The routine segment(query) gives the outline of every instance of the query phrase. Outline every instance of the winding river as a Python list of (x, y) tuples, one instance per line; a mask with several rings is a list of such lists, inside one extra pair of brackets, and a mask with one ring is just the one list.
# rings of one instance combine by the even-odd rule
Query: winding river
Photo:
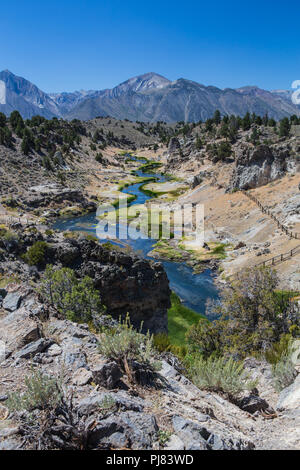
[[(208, 269), (198, 274), (193, 274), (193, 269), (184, 263), (161, 260), (167, 274), (170, 283), (170, 287), (182, 300), (183, 304), (197, 312), (204, 314), (207, 299), (217, 299), (218, 293), (213, 277), (212, 272)], [(62, 219), (57, 220), (53, 226), (53, 229), (73, 231), (83, 231), (96, 235), (96, 231), (95, 227), (98, 222), (95, 212), (86, 215)], [(135, 240), (131, 239), (125, 240), (133, 249), (140, 252), (147, 259), (152, 259), (148, 255), (154, 244), (158, 241), (150, 238), (146, 239), (139, 238)], [(139, 190), (144, 183), (138, 183), (130, 185), (121, 191), (125, 193), (136, 196), (136, 199), (129, 205), (139, 204), (143, 204), (152, 197)], [(155, 177), (157, 182), (163, 182), (167, 181), (167, 177), (159, 173), (146, 173), (141, 170), (137, 170), (135, 175), (143, 177)], [(139, 160), (141, 165), (147, 161)]]

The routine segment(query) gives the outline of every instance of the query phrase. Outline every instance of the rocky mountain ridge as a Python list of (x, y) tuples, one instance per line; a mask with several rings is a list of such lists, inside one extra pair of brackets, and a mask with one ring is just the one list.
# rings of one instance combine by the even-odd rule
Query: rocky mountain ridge
[(237, 89), (227, 88), (223, 90), (213, 86), (207, 86), (182, 78), (172, 82), (166, 78), (153, 72), (132, 78), (111, 89), (96, 91), (83, 91), (71, 93), (44, 93), (27, 80), (16, 76), (7, 70), (0, 73), (0, 111), (8, 115), (16, 108), (26, 119), (38, 114), (48, 118), (53, 116), (71, 119), (78, 119), (87, 120), (100, 116), (110, 116), (119, 119), (129, 119), (133, 121), (159, 121), (174, 122), (178, 121), (195, 122), (212, 117), (216, 109), (220, 110), (223, 115), (227, 114), (244, 115), (247, 111), (262, 115), (268, 113), (270, 117), (278, 119), (295, 114), (300, 115), (299, 108), (285, 95), (248, 86)]

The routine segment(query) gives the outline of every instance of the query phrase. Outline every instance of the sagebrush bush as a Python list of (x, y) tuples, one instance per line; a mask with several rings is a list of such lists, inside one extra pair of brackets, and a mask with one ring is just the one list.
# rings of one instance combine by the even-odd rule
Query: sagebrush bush
[(290, 342), (287, 351), (281, 356), (280, 360), (275, 363), (272, 368), (273, 377), (273, 381), (275, 389), (279, 392), (293, 383), (294, 380), (297, 375), (297, 372), (295, 368), (292, 360), (293, 348)]
[(21, 410), (31, 411), (35, 409), (39, 409), (41, 410), (53, 408), (59, 404), (63, 396), (62, 387), (60, 381), (56, 378), (48, 377), (50, 376), (44, 374), (39, 370), (33, 371), (31, 375), (25, 378), (25, 383), (26, 389), (24, 393), (14, 392), (9, 394), (6, 406), (12, 411), (23, 411)]
[(99, 407), (102, 414), (105, 414), (112, 411), (116, 411), (117, 409), (117, 405), (115, 399), (110, 395), (105, 395), (101, 402), (100, 401)]
[(109, 332), (102, 334), (99, 346), (99, 352), (105, 357), (118, 363), (121, 369), (126, 373), (129, 378), (134, 380), (134, 370), (136, 366), (140, 367), (150, 375), (160, 368), (160, 364), (155, 359), (155, 353), (153, 345), (153, 337), (149, 332), (145, 335), (141, 333), (142, 325), (139, 331), (134, 329), (130, 322), (129, 316), (127, 315), (124, 321), (119, 323), (118, 327), (114, 329), (113, 334), (109, 334)]
[(250, 380), (248, 374), (244, 371), (243, 362), (239, 362), (235, 361), (231, 358), (227, 359), (223, 357), (221, 358), (215, 358), (211, 357), (205, 360), (203, 357), (198, 357), (190, 366), (190, 371), (191, 379), (198, 388), (216, 392), (221, 392), (225, 394), (230, 398), (236, 398), (245, 390), (252, 390), (255, 386), (255, 382)]

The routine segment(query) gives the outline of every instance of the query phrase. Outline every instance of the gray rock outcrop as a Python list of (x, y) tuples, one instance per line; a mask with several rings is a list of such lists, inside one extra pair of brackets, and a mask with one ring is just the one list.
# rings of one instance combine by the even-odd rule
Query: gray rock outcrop
[(237, 188), (246, 190), (264, 185), (283, 176), (287, 170), (287, 164), (289, 156), (289, 151), (285, 148), (271, 148), (266, 145), (260, 145), (255, 148), (250, 148), (246, 144), (239, 149), (236, 161), (236, 165), (230, 185), (232, 189)]
[(177, 137), (171, 137), (171, 138), (169, 142), (168, 151), (169, 155), (170, 155), (174, 153), (179, 152), (181, 147), (179, 141)]
[(291, 385), (281, 391), (277, 404), (277, 409), (283, 411), (288, 411), (286, 410), (293, 411), (291, 410), (297, 411), (300, 415), (300, 373)]
[(50, 249), (52, 259), (64, 266), (69, 266), (76, 269), (80, 277), (89, 276), (94, 280), (94, 286), (98, 288), (103, 302), (108, 312), (116, 319), (129, 313), (132, 324), (139, 328), (142, 321), (144, 331), (158, 332), (167, 331), (167, 310), (170, 306), (170, 290), (167, 276), (161, 263), (146, 260), (118, 252), (109, 251), (94, 241), (85, 239), (79, 240), (71, 239), (62, 243), (52, 243)]

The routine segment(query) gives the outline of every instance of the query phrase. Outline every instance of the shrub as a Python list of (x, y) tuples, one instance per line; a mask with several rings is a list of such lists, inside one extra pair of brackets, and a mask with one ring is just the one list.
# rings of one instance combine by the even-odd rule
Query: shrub
[[(294, 327), (300, 326), (299, 311), (292, 311), (290, 302), (277, 295), (276, 290), (278, 279), (276, 272), (269, 267), (257, 267), (249, 269), (237, 274), (231, 285), (222, 289), (219, 301), (212, 304), (209, 308), (209, 314), (214, 318), (222, 318), (215, 321), (215, 326), (219, 325), (222, 330), (220, 337), (220, 350), (221, 354), (229, 353), (244, 359), (245, 355), (263, 353), (272, 347), (274, 343), (280, 341), (281, 336), (293, 330), (296, 336), (298, 329)], [(206, 342), (205, 330), (201, 342)], [(215, 333), (208, 330), (209, 335)]]
[(168, 430), (164, 430), (160, 429), (157, 433), (157, 437), (159, 441), (159, 443), (163, 446), (167, 443), (170, 438), (172, 434), (172, 432)]
[(180, 359), (184, 359), (188, 352), (188, 349), (186, 345), (179, 346), (177, 345), (171, 345), (170, 350), (171, 353), (176, 356)]
[(36, 265), (36, 266), (44, 264), (48, 246), (46, 242), (42, 241), (36, 241), (27, 251), (27, 252), (24, 257), (27, 263), (31, 266)]
[(153, 336), (153, 344), (156, 349), (160, 352), (169, 351), (171, 347), (171, 343), (169, 338), (167, 334), (163, 333), (159, 333)]
[(297, 375), (297, 372), (295, 368), (291, 358), (293, 351), (292, 345), (290, 343), (286, 352), (281, 357), (279, 361), (273, 365), (272, 369), (273, 377), (273, 381), (275, 389), (279, 392), (293, 383), (294, 380)]
[(105, 308), (101, 303), (99, 292), (94, 288), (92, 279), (87, 276), (80, 280), (77, 279), (73, 270), (69, 268), (62, 268), (55, 271), (52, 266), (47, 265), (44, 278), (40, 290), (41, 295), (63, 316), (72, 321), (80, 323), (85, 322), (92, 322), (97, 327), (97, 321), (100, 315), (105, 312)]
[(96, 154), (95, 159), (97, 162), (101, 163), (103, 160), (103, 154), (100, 152)]
[(0, 112), (0, 127), (5, 127), (6, 125), (6, 120), (7, 122), (6, 115), (4, 113)]
[(245, 390), (252, 390), (255, 386), (255, 382), (249, 380), (248, 376), (244, 370), (243, 366), (243, 362), (239, 362), (235, 361), (231, 358), (208, 358), (207, 360), (200, 356), (190, 367), (191, 378), (195, 385), (201, 389), (217, 392), (221, 392), (227, 395), (228, 398), (236, 398)]
[(23, 411), (21, 410), (31, 411), (35, 409), (39, 409), (44, 410), (44, 409), (53, 408), (58, 405), (62, 397), (62, 388), (61, 383), (57, 379), (44, 374), (39, 370), (33, 371), (31, 375), (26, 377), (25, 380), (26, 391), (22, 394), (15, 392), (9, 394), (8, 399), (6, 403), (8, 408), (12, 411)]
[(282, 336), (279, 342), (273, 344), (271, 348), (267, 350), (265, 355), (266, 359), (270, 364), (274, 365), (278, 363), (288, 352), (291, 340), (291, 335), (287, 334)]
[(201, 354), (204, 358), (208, 358), (212, 354), (216, 355), (220, 353), (222, 348), (221, 340), (222, 330), (221, 326), (221, 322), (210, 322), (205, 319), (200, 319), (198, 323), (191, 326), (186, 336), (188, 347), (189, 353), (197, 353)]
[(141, 333), (142, 325), (139, 331), (134, 329), (130, 322), (128, 314), (124, 321), (119, 323), (118, 327), (110, 335), (109, 332), (102, 335), (99, 346), (99, 352), (107, 358), (118, 363), (120, 367), (127, 375), (130, 381), (134, 382), (145, 383), (153, 379), (155, 371), (160, 367), (158, 362), (155, 359), (155, 353), (153, 347), (153, 337), (149, 332), (145, 335)]
[(0, 238), (7, 241), (17, 240), (17, 234), (14, 232), (12, 232), (7, 229), (3, 227), (4, 228), (0, 228)]
[(226, 258), (226, 250), (225, 252), (226, 245), (224, 244), (219, 244), (213, 248), (212, 253), (213, 254), (219, 255), (219, 258), (222, 259)]
[(117, 409), (117, 405), (115, 399), (110, 395), (105, 395), (99, 405), (101, 413), (104, 415), (108, 413), (109, 412), (116, 411)]
[(52, 163), (50, 157), (46, 155), (47, 156), (44, 156), (42, 160), (42, 164), (47, 171), (52, 171), (53, 169)]
[(99, 239), (95, 236), (91, 234), (86, 234), (85, 237), (87, 240), (93, 241), (98, 243), (99, 241)]

